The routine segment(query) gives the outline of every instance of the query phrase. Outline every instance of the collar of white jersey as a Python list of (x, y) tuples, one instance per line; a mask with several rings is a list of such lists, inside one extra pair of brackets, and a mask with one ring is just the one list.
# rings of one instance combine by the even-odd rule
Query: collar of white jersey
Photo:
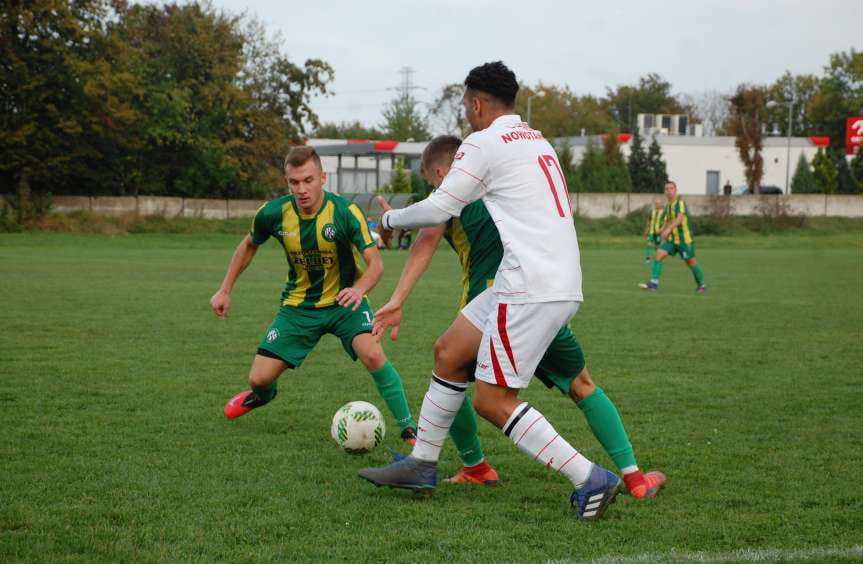
[(489, 125), (489, 128), (496, 127), (514, 125), (518, 124), (523, 123), (520, 115), (516, 114), (509, 114), (498, 117)]

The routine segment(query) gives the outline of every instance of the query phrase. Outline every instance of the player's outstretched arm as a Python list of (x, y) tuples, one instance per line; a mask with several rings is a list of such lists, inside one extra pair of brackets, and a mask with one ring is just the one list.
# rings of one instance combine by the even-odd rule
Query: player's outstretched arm
[(372, 246), (362, 251), (362, 255), (367, 267), (361, 277), (355, 281), (354, 286), (343, 288), (337, 296), (337, 300), (340, 305), (344, 307), (350, 307), (355, 311), (359, 308), (364, 295), (371, 291), (378, 282), (383, 272), (383, 264), (380, 252), (376, 247)]
[(411, 293), (416, 284), (428, 267), (441, 239), (445, 233), (446, 224), (421, 229), (414, 244), (410, 249), (408, 258), (400, 276), (399, 281), (388, 303), (378, 309), (375, 313), (372, 335), (378, 337), (384, 333), (388, 327), (392, 327), (390, 337), (394, 342), (397, 338), (401, 321), (403, 305)]
[(247, 234), (236, 248), (229, 264), (226, 274), (218, 291), (211, 297), (210, 304), (215, 314), (222, 318), (226, 318), (230, 304), (230, 294), (237, 280), (241, 274), (251, 262), (257, 252), (258, 246), (252, 243), (251, 236)]

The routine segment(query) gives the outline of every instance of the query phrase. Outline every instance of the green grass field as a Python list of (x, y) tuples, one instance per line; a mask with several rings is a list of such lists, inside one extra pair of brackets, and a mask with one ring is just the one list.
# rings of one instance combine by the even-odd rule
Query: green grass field
[[(572, 326), (585, 349), (592, 375), (619, 407), (642, 467), (663, 469), (670, 479), (660, 498), (641, 502), (622, 495), (600, 523), (582, 524), (568, 510), (569, 482), (528, 459), (488, 423), (480, 422), (486, 453), (501, 472), (501, 486), (493, 489), (441, 485), (432, 497), (376, 488), (356, 477), (357, 468), (388, 462), (384, 447), (362, 457), (343, 454), (329, 436), (331, 416), (347, 400), (365, 399), (384, 407), (362, 365), (350, 363), (334, 337), (326, 337), (298, 372), (284, 375), (276, 402), (231, 423), (221, 415), (225, 401), (242, 388), (258, 340), (273, 315), (286, 268), (275, 244), (265, 246), (237, 286), (229, 320), (219, 321), (207, 307), (239, 236), (224, 234), (118, 236), (24, 233), (0, 235), (0, 561), (203, 561), (222, 560), (457, 561), (476, 562), (562, 560), (583, 561), (795, 560), (846, 561), (863, 559), (863, 439), (863, 234), (846, 237), (795, 236), (698, 239), (698, 250), (711, 292), (697, 297), (689, 271), (674, 258), (667, 263), (660, 293), (642, 294), (635, 286), (647, 276), (639, 238), (586, 236), (582, 257), (586, 299)], [(454, 254), (443, 248), (413, 298), (399, 342), (386, 344), (386, 351), (401, 372), (415, 414), (428, 383), (434, 340), (454, 318), (459, 276)], [(574, 404), (536, 382), (522, 395), (542, 410), (561, 433), (593, 460), (611, 466)], [(394, 285), (406, 253), (386, 252), (386, 276), (371, 298), (380, 305)], [(442, 478), (460, 467), (450, 444), (439, 464)], [(405, 450), (393, 432), (384, 445)]]

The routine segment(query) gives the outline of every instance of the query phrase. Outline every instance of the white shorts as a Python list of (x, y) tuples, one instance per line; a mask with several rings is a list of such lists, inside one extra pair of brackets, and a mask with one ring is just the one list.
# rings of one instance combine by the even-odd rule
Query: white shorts
[(509, 388), (527, 388), (536, 368), (557, 333), (577, 312), (580, 302), (563, 301), (514, 304), (498, 303), (498, 296), (488, 288), (464, 307), (461, 312), (474, 326), (481, 330), (483, 334), (478, 353), (475, 375), (477, 380)]

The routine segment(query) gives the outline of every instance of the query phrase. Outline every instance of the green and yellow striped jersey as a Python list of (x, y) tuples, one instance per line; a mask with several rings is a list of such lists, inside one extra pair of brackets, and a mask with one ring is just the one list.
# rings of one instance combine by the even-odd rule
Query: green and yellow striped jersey
[(444, 237), (458, 255), (462, 268), (462, 280), (463, 290), (460, 307), (464, 306), (492, 284), (503, 255), (503, 249), (499, 234), (495, 224), (481, 200), (478, 200), (464, 207), (459, 217), (448, 220)]
[(648, 224), (648, 235), (659, 235), (663, 227), (665, 208), (659, 209), (654, 207), (651, 212)]
[(665, 222), (671, 224), (678, 216), (683, 215), (683, 218), (678, 227), (671, 231), (669, 238), (676, 245), (681, 243), (692, 244), (692, 235), (689, 227), (687, 213), (687, 207), (683, 199), (679, 197), (675, 201), (668, 204), (664, 207)]
[(358, 207), (340, 196), (325, 191), (322, 207), (316, 214), (308, 216), (301, 214), (292, 195), (283, 196), (268, 202), (258, 210), (252, 223), (251, 238), (255, 246), (263, 243), (271, 236), (278, 240), (284, 248), (289, 270), (281, 301), (282, 305), (304, 308), (322, 308), (337, 304), (336, 297), (341, 289), (352, 286), (363, 273), (363, 260), (360, 252), (375, 245), (363, 215)]

